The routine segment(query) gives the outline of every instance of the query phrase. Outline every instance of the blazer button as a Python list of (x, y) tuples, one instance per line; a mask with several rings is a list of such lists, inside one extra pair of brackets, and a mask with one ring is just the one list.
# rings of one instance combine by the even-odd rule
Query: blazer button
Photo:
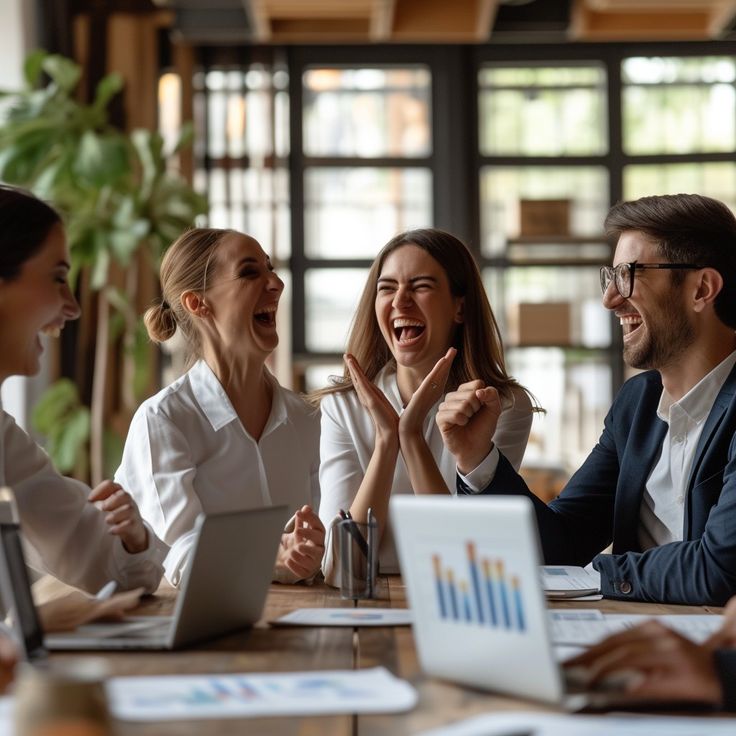
[(619, 592), (626, 595), (630, 594), (632, 590), (632, 584), (628, 581), (622, 581), (619, 585)]

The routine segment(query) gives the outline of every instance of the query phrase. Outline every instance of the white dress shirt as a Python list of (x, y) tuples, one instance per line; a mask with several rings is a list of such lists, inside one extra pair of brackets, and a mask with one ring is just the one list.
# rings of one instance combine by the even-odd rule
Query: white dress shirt
[(96, 592), (109, 581), (116, 581), (124, 590), (143, 586), (149, 594), (156, 590), (162, 574), (162, 562), (169, 549), (150, 532), (148, 550), (135, 554), (128, 554), (118, 536), (110, 535), (102, 513), (87, 499), (91, 489), (82, 483), (59, 474), (44, 451), (18, 426), (10, 415), (0, 411), (0, 486), (9, 486), (14, 493), (22, 528), (28, 564), (37, 570), (49, 573), (67, 583), (91, 592)]
[(273, 396), (271, 411), (260, 439), (256, 441), (244, 428), (225, 391), (206, 362), (201, 359), (184, 375), (141, 405), (131, 422), (121, 465), (114, 477), (135, 496), (143, 517), (172, 549), (164, 564), (166, 577), (174, 585), (178, 585), (194, 538), (194, 523), (199, 514), (249, 509), (284, 504), (294, 511), (308, 503), (316, 509), (319, 503), (319, 413), (294, 393), (282, 387), (271, 377)]
[(684, 511), (692, 464), (702, 430), (718, 394), (736, 362), (736, 350), (714, 368), (684, 396), (675, 403), (664, 389), (657, 410), (658, 417), (669, 425), (662, 444), (661, 453), (647, 481), (641, 507), (638, 535), (640, 544), (644, 550), (672, 542), (683, 541)]
[[(340, 509), (349, 509), (359, 489), (374, 450), (374, 426), (369, 414), (361, 405), (354, 390), (329, 394), (321, 401), (322, 425), (320, 445), (320, 485), (322, 489), (320, 516), (328, 531), (323, 569), (327, 582), (335, 583), (335, 548), (337, 541), (331, 530)], [(526, 446), (532, 422), (532, 407), (526, 392), (519, 388), (514, 390), (512, 405), (501, 413), (493, 440), (516, 469), (520, 466)], [(424, 437), (450, 493), (455, 495), (457, 470), (454, 457), (445, 446), (435, 418), (442, 396), (429, 412), (424, 422)], [(399, 415), (403, 410), (403, 403), (398, 388), (395, 365), (391, 363), (384, 367), (373, 381), (384, 393)], [(379, 563), (382, 573), (398, 572), (398, 565), (391, 527), (386, 525), (379, 548)], [(403, 457), (399, 454), (394, 472), (391, 493), (414, 493)], [(489, 473), (486, 460), (467, 476), (461, 476), (471, 490), (480, 490), (495, 471), (495, 464)]]

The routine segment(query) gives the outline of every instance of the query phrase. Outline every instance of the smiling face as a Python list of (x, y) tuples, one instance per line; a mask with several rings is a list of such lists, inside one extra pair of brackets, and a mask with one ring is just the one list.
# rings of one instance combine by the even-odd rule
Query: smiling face
[(398, 246), (384, 260), (378, 279), (375, 301), (375, 314), (381, 332), (398, 366), (415, 370), (424, 376), (452, 344), (457, 325), (462, 322), (462, 310), (463, 298), (452, 296), (446, 273), (440, 264), (427, 251), (413, 244)]
[[(678, 361), (695, 340), (695, 330), (685, 307), (684, 289), (673, 283), (672, 271), (664, 270), (647, 270), (635, 272), (633, 292), (628, 299), (621, 298), (612, 282), (603, 297), (603, 305), (618, 316), (623, 332), (623, 356), (626, 363), (632, 367), (642, 369), (665, 369)], [(624, 231), (619, 238), (614, 259), (614, 266), (624, 262), (657, 263), (663, 260), (655, 244), (639, 231)]]
[(40, 357), (43, 350), (40, 335), (58, 337), (66, 321), (78, 318), (80, 310), (67, 282), (70, 261), (68, 249), (62, 226), (58, 223), (52, 227), (40, 249), (30, 258), (23, 263), (19, 274), (14, 278), (0, 281), (0, 380), (12, 375), (35, 375), (40, 367)]
[(276, 328), (276, 313), (284, 284), (274, 271), (269, 258), (255, 239), (239, 233), (233, 233), (226, 236), (215, 251), (216, 275), (206, 291), (205, 301), (219, 348), (232, 353), (254, 353), (262, 357), (269, 354), (278, 346), (278, 336)]

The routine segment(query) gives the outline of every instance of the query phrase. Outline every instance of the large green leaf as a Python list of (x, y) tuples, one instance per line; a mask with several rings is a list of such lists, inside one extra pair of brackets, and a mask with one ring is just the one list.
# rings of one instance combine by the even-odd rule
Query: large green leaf
[(76, 86), (81, 76), (81, 67), (71, 60), (59, 55), (52, 55), (45, 57), (42, 61), (42, 68), (63, 92), (71, 92)]
[(42, 70), (44, 61), (48, 57), (48, 53), (44, 50), (37, 50), (30, 53), (27, 57), (24, 63), (23, 70), (24, 78), (29, 88), (35, 87), (39, 80)]
[(95, 100), (92, 106), (98, 110), (103, 110), (114, 96), (122, 90), (124, 83), (122, 76), (117, 73), (113, 73), (104, 77), (97, 85), (95, 93)]
[(85, 182), (93, 186), (100, 187), (113, 184), (122, 177), (130, 172), (130, 163), (128, 149), (122, 137), (99, 134), (88, 130), (82, 135), (78, 149), (77, 158), (74, 164), (74, 169), (77, 175)]

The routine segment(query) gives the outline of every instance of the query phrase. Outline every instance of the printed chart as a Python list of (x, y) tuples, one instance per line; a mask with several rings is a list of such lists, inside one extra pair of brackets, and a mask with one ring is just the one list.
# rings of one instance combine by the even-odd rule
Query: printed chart
[(451, 555), (436, 553), (431, 554), (434, 579), (437, 612), (442, 620), (524, 632), (527, 626), (522, 593), (522, 586), (518, 575), (510, 573), (508, 564), (503, 558), (496, 556), (478, 555), (475, 542), (467, 540), (462, 561), (459, 565), (457, 553)]

